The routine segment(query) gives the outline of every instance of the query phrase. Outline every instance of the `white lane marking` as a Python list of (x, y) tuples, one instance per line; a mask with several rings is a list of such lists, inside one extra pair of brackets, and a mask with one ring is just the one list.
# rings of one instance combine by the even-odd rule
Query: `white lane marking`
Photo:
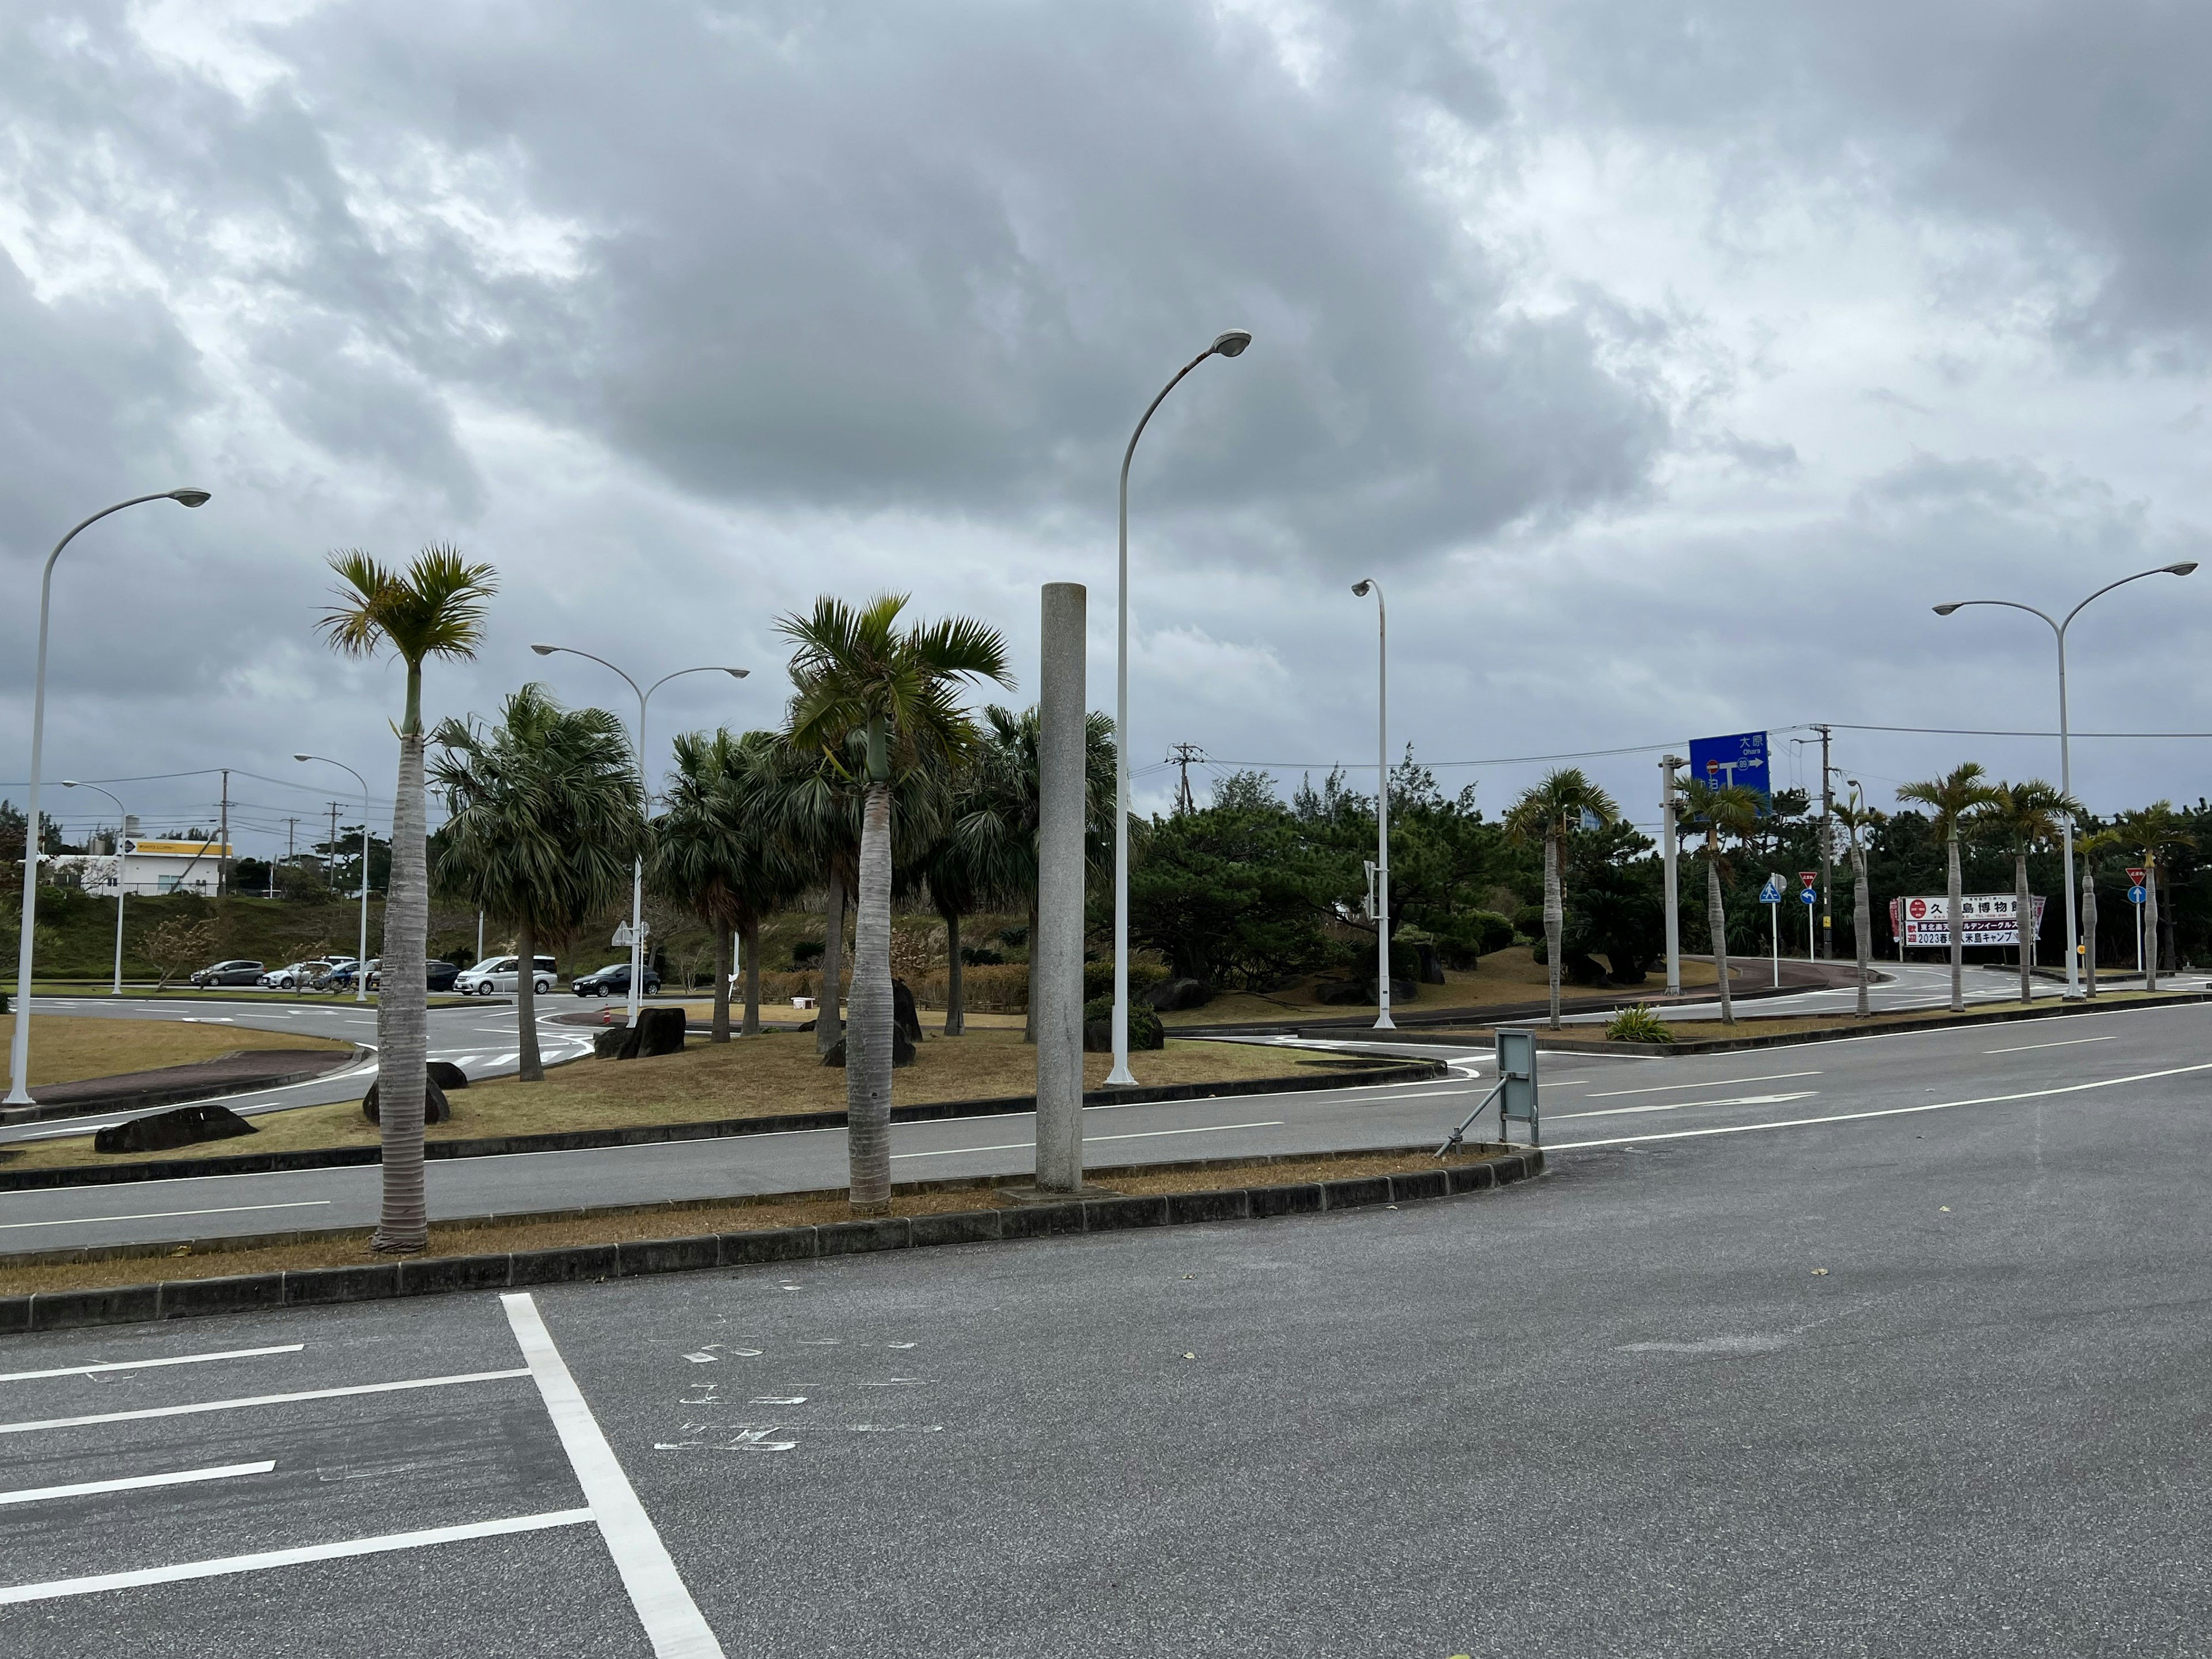
[[(1190, 1127), (1106, 1135), (1088, 1135), (1083, 1138), (1086, 1143), (1120, 1140), (1284, 1126), (1282, 1121)], [(948, 1156), (1009, 1150), (1030, 1150), (1036, 1144), (1031, 1142), (962, 1147), (892, 1155), (894, 1159)]]
[(266, 1204), (106, 1216), (100, 1216), (0, 1224), (0, 1231), (147, 1219), (163, 1218), (303, 1207), (328, 1206), (333, 1200), (297, 1200)]
[(303, 1342), (279, 1346), (124, 1362), (106, 1362), (71, 1367), (0, 1374), (0, 1382), (69, 1376), (212, 1362), (302, 1352)]
[(221, 1576), (319, 1561), (428, 1547), (482, 1537), (498, 1536), (584, 1523), (593, 1518), (590, 1509), (574, 1509), (434, 1528), (109, 1574), (0, 1589), (0, 1604), (24, 1602)]
[(360, 1385), (140, 1409), (115, 1413), (0, 1424), (0, 1435), (136, 1420), (190, 1415), (324, 1399), (365, 1395), (522, 1377), (530, 1374), (526, 1368), (504, 1370)]
[(1984, 1051), (1985, 1054), (1998, 1054), (2064, 1046), (2079, 1046), (2084, 1044), (2108, 1041), (2119, 1040), (2119, 1033), (2104, 1036), (2024, 1045)]
[(1718, 1127), (1572, 1143), (1551, 1143), (1545, 1147), (1547, 1152), (1819, 1125), (1928, 1112), (1986, 1103), (2002, 1103), (2045, 1097), (2212, 1070), (2212, 1062), (2198, 1064), (2097, 1081), (2021, 1092), (1797, 1120)]
[(1546, 1121), (1559, 1121), (1607, 1115), (1642, 1114), (1711, 1107), (1778, 1104), (1816, 1096), (1819, 1091), (1807, 1091), (1702, 1101), (1656, 1103), (1566, 1114), (1544, 1113)]
[(505, 1294), (501, 1298), (515, 1338), (657, 1659), (723, 1659), (723, 1650), (703, 1618), (562, 1359), (529, 1292)]
[(269, 1473), (275, 1468), (274, 1460), (49, 1487), (0, 1492), (0, 1506), (128, 1490), (171, 1486)]
[[(1772, 1074), (1729, 1079), (1714, 1079), (1665, 1085), (1655, 1085), (1636, 1089), (1599, 1091), (1584, 1098), (1597, 1098), (1680, 1090), (1734, 1085), (1760, 1081), (1794, 1079), (1821, 1075), (1819, 1071), (1804, 1071), (1790, 1073)], [(1564, 1086), (1555, 1084), (1549, 1086)]]

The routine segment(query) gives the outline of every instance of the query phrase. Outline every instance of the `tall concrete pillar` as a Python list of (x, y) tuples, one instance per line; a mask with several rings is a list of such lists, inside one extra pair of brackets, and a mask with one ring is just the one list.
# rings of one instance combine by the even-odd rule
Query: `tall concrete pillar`
[(1053, 583), (1042, 587), (1039, 747), (1038, 925), (1031, 943), (1030, 994), (1035, 1017), (1037, 1060), (1036, 1187), (1065, 1192), (1082, 1187), (1083, 974), (1085, 898), (1085, 882), (1086, 589), (1079, 584)]

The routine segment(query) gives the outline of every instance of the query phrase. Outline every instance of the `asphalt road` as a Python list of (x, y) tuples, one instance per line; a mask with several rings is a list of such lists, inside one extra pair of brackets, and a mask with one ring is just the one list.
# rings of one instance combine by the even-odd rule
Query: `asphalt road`
[[(1878, 981), (1869, 988), (1869, 1007), (1880, 1012), (1947, 1006), (1949, 1000), (1949, 970), (1947, 963), (1875, 962), (1869, 964)], [(1739, 1006), (1739, 1017), (1777, 1018), (1846, 1013), (1856, 1008), (1857, 987), (1848, 985), (1820, 988), (1778, 996), (1763, 996)], [(2018, 1001), (2018, 969), (1997, 969), (1978, 963), (1967, 965), (1962, 972), (1962, 999), (1969, 1005)], [(1708, 1020), (1720, 1017), (1717, 1000), (1669, 1006), (1662, 1012), (1668, 1019)], [(2161, 990), (2201, 989), (2211, 982), (2203, 972), (2193, 972), (2161, 975)], [(2100, 975), (2100, 991), (2142, 988), (2141, 975), (2104, 973)], [(2064, 996), (2063, 981), (2038, 976), (2031, 982), (2034, 1000), (2055, 1000)], [(1765, 985), (1765, 963), (1756, 957), (1731, 957), (1731, 961), (1751, 975), (1747, 989)], [(1601, 1024), (1613, 1017), (1610, 1012), (1562, 1016), (1568, 1023)]]
[[(1401, 1209), (911, 1252), (546, 1290), (524, 1308), (490, 1294), (0, 1340), (0, 1632), (26, 1656), (504, 1655), (2193, 1655), (2212, 1651), (2208, 1309), (2209, 1010), (2186, 1007), (1571, 1073), (1548, 1085), (1553, 1174), (1496, 1194)], [(523, 1345), (535, 1312), (566, 1366)]]
[[(2189, 1005), (1996, 1026), (1970, 1027), (1674, 1060), (1547, 1054), (1540, 1067), (1544, 1144), (1554, 1149), (1689, 1135), (1737, 1135), (1761, 1126), (2019, 1093), (2089, 1109), (2133, 1077), (2200, 1062), (2212, 1073), (2212, 1008)], [(1086, 1160), (1091, 1167), (1438, 1142), (1490, 1087), (1490, 1056), (1446, 1054), (1459, 1076), (1428, 1083), (1089, 1109), (1085, 1115)], [(822, 1130), (617, 1149), (434, 1161), (427, 1174), (432, 1217), (445, 1218), (842, 1186), (847, 1158), (842, 1130)], [(215, 1177), (0, 1194), (0, 1252), (374, 1224), (378, 1217), (380, 1170), (368, 1167)], [(896, 1126), (893, 1139), (895, 1180), (1012, 1173), (1034, 1167), (1034, 1116), (1012, 1115)]]

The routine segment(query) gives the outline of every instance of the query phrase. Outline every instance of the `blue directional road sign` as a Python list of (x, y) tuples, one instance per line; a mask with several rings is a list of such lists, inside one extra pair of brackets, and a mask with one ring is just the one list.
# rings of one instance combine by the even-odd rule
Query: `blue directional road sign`
[(1692, 776), (1718, 787), (1735, 785), (1750, 788), (1763, 797), (1770, 793), (1767, 733), (1759, 732), (1692, 740), (1690, 744), (1690, 770)]
[(1778, 903), (1781, 897), (1781, 890), (1778, 884), (1771, 880), (1763, 885), (1759, 895), (1759, 901), (1763, 903), (1772, 904)]
[(2142, 884), (2131, 885), (2128, 891), (2129, 901), (2132, 903), (2142, 904), (2146, 902), (2147, 890)]
[(1809, 888), (1801, 890), (1801, 901), (1805, 904), (1810, 906), (1817, 902), (1818, 895), (1816, 890)]

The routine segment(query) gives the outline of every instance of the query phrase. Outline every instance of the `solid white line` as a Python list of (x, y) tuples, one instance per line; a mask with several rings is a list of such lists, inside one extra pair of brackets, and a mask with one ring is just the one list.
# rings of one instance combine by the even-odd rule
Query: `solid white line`
[[(1151, 1132), (1138, 1132), (1104, 1135), (1085, 1135), (1085, 1143), (1109, 1141), (1284, 1126), (1282, 1121), (1188, 1127)], [(1035, 1146), (1034, 1141), (979, 1146), (967, 1146), (892, 1155), (894, 1159), (948, 1156), (1009, 1150), (1030, 1150)]]
[(111, 1362), (0, 1375), (0, 1382), (78, 1376), (210, 1362), (301, 1352), (304, 1347), (303, 1342), (272, 1346), (125, 1362)]
[(12, 1504), (127, 1490), (170, 1486), (268, 1473), (275, 1468), (274, 1460), (58, 1486), (0, 1492), (0, 1505)]
[(125, 1421), (181, 1416), (322, 1399), (363, 1395), (520, 1377), (529, 1374), (526, 1369), (505, 1370), (210, 1401), (68, 1418), (0, 1424), (0, 1435)]
[(328, 1206), (332, 1200), (297, 1200), (267, 1204), (107, 1216), (101, 1216), (0, 1224), (0, 1231), (156, 1218), (169, 1218), (202, 1215), (244, 1212), (297, 1207)]
[(0, 1588), (0, 1604), (17, 1603), (214, 1577), (319, 1561), (429, 1547), (471, 1539), (503, 1535), (580, 1524), (593, 1518), (590, 1509), (575, 1509), (319, 1545), (41, 1583)]
[(2120, 1033), (2112, 1035), (2019, 1046), (1984, 1051), (1984, 1054), (1997, 1054), (2063, 1046), (2078, 1046), (2087, 1043), (2119, 1040)]
[(2145, 1073), (2034, 1091), (1807, 1119), (1736, 1125), (1570, 1143), (1549, 1143), (1547, 1152), (1802, 1127), (1928, 1112), (1986, 1103), (2001, 1103), (2055, 1096), (2211, 1070), (2212, 1061)]
[(1601, 1091), (1583, 1097), (1596, 1098), (1680, 1090), (1734, 1085), (1759, 1081), (1795, 1079), (1823, 1074), (1816, 1070), (1792, 1073), (1770, 1074), (1745, 1078), (1659, 1085), (1628, 1090)]
[(701, 1613), (555, 1345), (529, 1292), (501, 1296), (516, 1340), (657, 1659), (723, 1659), (723, 1650)]
[(1560, 1121), (1607, 1115), (1644, 1114), (1708, 1107), (1779, 1104), (1814, 1096), (1820, 1091), (1807, 1091), (1786, 1092), (1769, 1095), (1679, 1103), (1652, 1103), (1626, 1108), (1607, 1109), (1569, 1114), (1546, 1114), (1546, 1118)]

